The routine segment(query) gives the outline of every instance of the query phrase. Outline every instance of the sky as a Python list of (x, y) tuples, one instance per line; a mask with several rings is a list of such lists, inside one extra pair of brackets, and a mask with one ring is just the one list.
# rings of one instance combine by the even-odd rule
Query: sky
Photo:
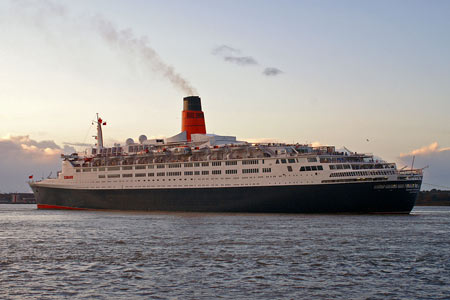
[(450, 189), (450, 1), (298, 1), (235, 0), (197, 1), (98, 0), (58, 1), (0, 1), (0, 192), (29, 191), (26, 181), (31, 173), (40, 179), (60, 169), (59, 153), (84, 150), (86, 144), (94, 144), (95, 128), (90, 124), (97, 112), (105, 120), (104, 137), (107, 144), (122, 143), (129, 137), (136, 139), (142, 134), (152, 137), (172, 136), (180, 132), (183, 96), (198, 94), (201, 98), (208, 133), (237, 136), (238, 140), (312, 143), (347, 148), (353, 151), (372, 153), (401, 167), (411, 166), (414, 156), (414, 167), (425, 168), (424, 189)]

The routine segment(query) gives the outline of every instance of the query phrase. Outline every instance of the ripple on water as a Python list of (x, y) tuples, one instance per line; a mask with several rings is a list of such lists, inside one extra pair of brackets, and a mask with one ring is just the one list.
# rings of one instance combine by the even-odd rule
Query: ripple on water
[(409, 216), (303, 215), (169, 214), (102, 212), (36, 211), (33, 206), (11, 206), (0, 206), (0, 299), (38, 298), (43, 299), (109, 299), (113, 298), (152, 299), (210, 299), (217, 298), (256, 299), (306, 299), (317, 298), (340, 299), (449, 299), (450, 259), (446, 254), (450, 245), (450, 208), (420, 208)]

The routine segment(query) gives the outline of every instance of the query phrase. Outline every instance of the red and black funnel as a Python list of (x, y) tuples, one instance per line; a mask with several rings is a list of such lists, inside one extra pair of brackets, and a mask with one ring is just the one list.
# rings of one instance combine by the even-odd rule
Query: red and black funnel
[(187, 140), (191, 142), (191, 134), (206, 134), (206, 128), (204, 118), (204, 114), (201, 108), (201, 101), (200, 97), (196, 96), (187, 96), (189, 97), (184, 97), (183, 101), (182, 122), (182, 131), (186, 131), (187, 135)]

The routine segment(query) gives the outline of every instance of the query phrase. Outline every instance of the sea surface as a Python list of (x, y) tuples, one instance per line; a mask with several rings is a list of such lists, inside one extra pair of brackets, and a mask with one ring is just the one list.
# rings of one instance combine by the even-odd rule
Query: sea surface
[(410, 215), (309, 215), (245, 214), (149, 213), (82, 211), (37, 211), (34, 205), (0, 205), (0, 299), (450, 299), (450, 207), (416, 207)]

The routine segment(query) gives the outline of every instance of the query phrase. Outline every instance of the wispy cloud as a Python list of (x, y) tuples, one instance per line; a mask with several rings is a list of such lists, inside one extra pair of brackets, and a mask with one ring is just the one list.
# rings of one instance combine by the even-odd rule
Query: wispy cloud
[(418, 149), (412, 150), (411, 152), (407, 153), (401, 153), (400, 156), (401, 157), (419, 155), (427, 155), (429, 154), (442, 152), (446, 151), (450, 151), (450, 147), (445, 147), (443, 148), (439, 146), (437, 142), (434, 142), (427, 146), (422, 147)]
[(243, 56), (240, 50), (237, 49), (226, 45), (222, 45), (217, 47), (212, 50), (212, 54), (223, 58), (224, 61), (232, 63), (243, 66), (254, 65), (258, 65), (258, 63), (256, 59), (250, 56)]
[[(235, 48), (228, 45), (221, 45), (215, 48), (210, 52), (214, 55), (220, 57), (225, 61), (231, 63), (241, 66), (255, 66), (259, 65), (258, 61), (252, 56), (244, 55), (241, 50)], [(283, 73), (280, 69), (273, 67), (268, 67), (263, 70), (262, 74), (266, 76), (275, 76), (279, 75)]]
[(263, 70), (263, 74), (266, 76), (276, 76), (283, 73), (280, 69), (272, 67), (268, 67)]

